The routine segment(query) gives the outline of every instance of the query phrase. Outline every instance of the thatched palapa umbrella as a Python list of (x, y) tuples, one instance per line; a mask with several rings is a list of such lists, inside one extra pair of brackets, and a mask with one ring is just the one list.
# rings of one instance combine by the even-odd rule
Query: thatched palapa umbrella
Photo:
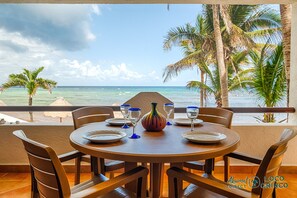
[[(45, 117), (46, 116), (53, 117), (55, 118), (58, 117), (60, 118), (60, 122), (62, 122), (62, 119), (67, 117), (70, 116), (71, 116), (71, 112), (44, 112)], [(72, 106), (72, 104), (67, 101), (62, 97), (58, 97), (57, 100), (50, 104), (50, 106)]]

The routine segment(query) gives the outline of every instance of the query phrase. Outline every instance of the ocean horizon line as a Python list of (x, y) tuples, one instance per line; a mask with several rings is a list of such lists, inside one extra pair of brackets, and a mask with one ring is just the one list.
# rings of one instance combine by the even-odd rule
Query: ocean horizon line
[[(72, 85), (74, 86), (70, 85), (60, 85), (62, 86), (57, 86), (52, 89), (59, 88), (99, 88), (103, 87), (118, 88), (143, 88), (141, 87), (148, 88), (160, 88), (164, 87), (169, 88), (167, 87), (178, 88), (186, 88), (186, 86), (174, 86), (170, 85), (166, 86), (159, 86), (151, 85), (153, 86), (145, 85), (141, 85), (133, 86), (127, 85), (129, 86), (125, 85), (126, 86), (118, 85), (119, 86), (115, 85), (110, 86), (108, 85), (97, 86), (89, 85)], [(21, 86), (16, 86), (14, 87), (10, 87), (13, 88), (25, 88)]]
[(159, 86), (151, 85), (153, 86), (147, 85), (136, 85), (138, 86), (130, 85), (124, 85), (126, 86), (120, 85), (108, 85), (96, 86), (90, 85), (84, 86), (86, 85), (80, 86), (73, 85), (75, 86), (69, 85), (71, 86), (67, 85), (65, 85), (60, 86), (56, 86), (56, 88), (59, 87), (113, 87), (111, 88), (118, 87), (187, 87), (185, 86), (174, 86), (170, 85), (166, 86), (165, 85), (163, 86)]

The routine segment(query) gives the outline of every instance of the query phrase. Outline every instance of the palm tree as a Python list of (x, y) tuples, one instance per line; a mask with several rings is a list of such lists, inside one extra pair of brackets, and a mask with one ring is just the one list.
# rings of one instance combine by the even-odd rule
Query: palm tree
[[(240, 66), (248, 63), (248, 59), (246, 55), (246, 54), (245, 50), (244, 52), (239, 52), (235, 54), (232, 54), (232, 59), (231, 57), (232, 62), (227, 62), (228, 66), (232, 64), (235, 68), (239, 68), (238, 69), (237, 75), (233, 74), (232, 67), (227, 67), (229, 68), (228, 75), (228, 92), (230, 91), (234, 91), (242, 88), (246, 88), (250, 87), (253, 83), (251, 75), (253, 71), (253, 68), (246, 69), (242, 70)], [(204, 65), (204, 69), (207, 75), (209, 80), (207, 82), (199, 81), (190, 81), (187, 83), (187, 87), (191, 89), (205, 89), (208, 95), (214, 95), (217, 107), (222, 107), (221, 87), (220, 84), (220, 77), (217, 65), (212, 65), (212, 71), (208, 65)]]
[[(28, 105), (32, 107), (33, 101), (33, 96), (35, 95), (38, 88), (42, 88), (47, 90), (51, 93), (52, 88), (56, 87), (57, 82), (48, 79), (38, 78), (38, 76), (44, 69), (44, 67), (40, 67), (32, 71), (29, 70), (24, 68), (23, 73), (17, 74), (10, 74), (7, 82), (3, 84), (2, 85), (3, 90), (13, 87), (18, 86), (24, 87), (27, 90), (29, 99), (28, 100)], [(30, 117), (30, 121), (33, 122), (33, 113), (29, 112)]]
[[(266, 107), (275, 107), (283, 98), (285, 94), (286, 86), (285, 69), (283, 57), (283, 48), (281, 44), (273, 49), (272, 50), (267, 43), (262, 49), (260, 53), (253, 51), (250, 54), (255, 71), (253, 77), (254, 81), (253, 86), (257, 95), (263, 100)], [(273, 113), (265, 113), (262, 122), (274, 122), (275, 120)]]
[(289, 99), (290, 79), (290, 61), (291, 41), (291, 25), (292, 9), (291, 4), (280, 4), (281, 21), (282, 25), (283, 44), (284, 62), (286, 70), (287, 90), (287, 106), (289, 106)]
[[(245, 6), (241, 5), (234, 5), (226, 7), (222, 10), (224, 16), (228, 15), (230, 16), (227, 21), (232, 21), (227, 23), (231, 33), (228, 33), (222, 21), (220, 21), (220, 25), (222, 38), (223, 41), (224, 63), (227, 67), (228, 73), (230, 73), (230, 67), (232, 67), (232, 71), (236, 73), (240, 70), (233, 65), (228, 63), (228, 62), (232, 63), (231, 57), (233, 53), (245, 51), (254, 47), (263, 46), (257, 43), (259, 42), (266, 43), (267, 38), (272, 38), (275, 40), (279, 40), (280, 26), (280, 19), (276, 12), (264, 6), (254, 5)], [(195, 26), (187, 25), (171, 29), (168, 33), (164, 41), (164, 50), (170, 50), (173, 45), (181, 47), (184, 51), (185, 57), (173, 64), (167, 66), (163, 74), (164, 82), (168, 80), (173, 76), (177, 76), (181, 71), (192, 68), (198, 68), (200, 71), (201, 79), (208, 78), (204, 74), (203, 65), (217, 64), (216, 55), (216, 48), (214, 36), (213, 16), (212, 7), (211, 5), (204, 5), (203, 11), (203, 15), (197, 17), (196, 24)], [(200, 97), (205, 94), (201, 88), (200, 93)], [(234, 39), (233, 35), (238, 35)]]
[[(224, 103), (228, 106), (228, 94), (226, 90), (227, 86), (226, 79), (226, 70), (229, 69), (224, 67), (224, 61), (226, 61), (226, 56), (229, 50), (232, 54), (232, 51), (244, 48), (245, 49), (251, 49), (257, 47), (254, 38), (259, 38), (267, 36), (271, 37), (276, 33), (277, 37), (279, 30), (279, 21), (276, 16), (270, 15), (270, 17), (264, 24), (263, 17), (260, 23), (256, 22), (257, 27), (266, 27), (257, 32), (258, 28), (246, 22), (251, 20), (247, 20), (241, 17), (242, 21), (238, 21), (238, 19), (232, 16), (236, 10), (241, 8), (237, 6), (221, 5), (212, 5), (213, 25), (216, 44), (217, 60), (221, 79), (221, 83), (222, 95), (222, 101), (224, 107)], [(261, 20), (261, 15), (265, 15), (269, 16), (265, 12), (261, 11), (250, 15), (240, 14), (239, 17), (246, 16), (253, 18), (253, 16), (257, 16)], [(248, 6), (247, 9), (257, 10), (260, 7), (254, 6)], [(221, 28), (220, 19), (220, 15), (223, 21), (223, 25)], [(227, 42), (222, 42), (227, 40)]]
[[(164, 82), (168, 81), (172, 76), (176, 76), (182, 71), (186, 69), (193, 68), (197, 68), (200, 72), (200, 77), (202, 82), (204, 82), (205, 75), (204, 66), (210, 64), (212, 59), (212, 54), (213, 52), (211, 46), (215, 45), (214, 44), (211, 34), (206, 30), (204, 18), (200, 15), (197, 15), (195, 27), (188, 24), (184, 26), (177, 27), (170, 30), (165, 38), (163, 47), (166, 51), (172, 49), (172, 45), (176, 45), (182, 47), (184, 51), (185, 57), (177, 62), (173, 64), (168, 65), (165, 69), (163, 74)], [(202, 87), (200, 90), (200, 106), (204, 106), (204, 101), (205, 91)]]
[(219, 74), (220, 78), (220, 88), (221, 92), (222, 104), (223, 107), (227, 107), (229, 106), (228, 93), (228, 86), (227, 69), (225, 65), (224, 54), (224, 47), (221, 33), (220, 22), (219, 13), (219, 9), (218, 5), (214, 5), (212, 6), (213, 10), (213, 21), (214, 35), (216, 46), (216, 56), (218, 67)]

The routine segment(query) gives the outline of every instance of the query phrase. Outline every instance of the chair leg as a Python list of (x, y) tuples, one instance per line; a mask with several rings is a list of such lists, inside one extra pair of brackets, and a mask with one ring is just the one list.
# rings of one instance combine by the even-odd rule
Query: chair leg
[(109, 172), (109, 177), (110, 179), (114, 178), (114, 172), (112, 171)]
[(230, 169), (230, 158), (229, 160), (228, 156), (224, 156), (223, 158), (224, 160), (224, 180), (226, 183), (229, 179)]
[(80, 179), (81, 167), (81, 161), (82, 157), (77, 157), (75, 160), (75, 170), (76, 168), (75, 173), (75, 179), (74, 184), (76, 185), (80, 183)]
[(164, 178), (165, 170), (164, 172), (165, 168), (165, 164), (163, 163), (162, 162), (160, 169), (161, 178), (160, 179), (160, 196), (163, 197), (163, 188)]
[(137, 184), (137, 197), (144, 198), (148, 197), (147, 194), (147, 178), (142, 177), (138, 179)]
[(37, 186), (37, 182), (34, 175), (33, 169), (30, 165), (31, 179), (31, 198), (39, 198), (39, 194)]
[(95, 175), (99, 175), (98, 166), (98, 158), (96, 157), (91, 156), (91, 169), (92, 177), (97, 176)]
[(272, 198), (276, 198), (276, 188), (274, 187), (272, 195)]
[(98, 163), (97, 161), (99, 172), (100, 173), (104, 175), (105, 175), (107, 171), (106, 172), (105, 160), (102, 158), (97, 158)]
[(177, 183), (177, 178), (172, 177), (168, 177), (168, 196), (171, 198), (178, 198), (178, 193), (179, 195)]

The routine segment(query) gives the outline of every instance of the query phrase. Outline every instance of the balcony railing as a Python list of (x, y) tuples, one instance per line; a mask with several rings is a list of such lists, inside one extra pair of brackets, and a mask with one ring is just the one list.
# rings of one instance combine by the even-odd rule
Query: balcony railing
[[(7, 112), (11, 111), (16, 112), (31, 112), (56, 111), (72, 111), (79, 108), (85, 107), (87, 106), (0, 106), (0, 112)], [(295, 113), (295, 108), (293, 107), (275, 107), (271, 108), (263, 107), (227, 107), (229, 108), (224, 108), (232, 111), (235, 113)], [(179, 107), (175, 108), (175, 113), (186, 113), (186, 108), (182, 107)], [(118, 106), (107, 106), (110, 107), (115, 111), (120, 111), (120, 107)]]

